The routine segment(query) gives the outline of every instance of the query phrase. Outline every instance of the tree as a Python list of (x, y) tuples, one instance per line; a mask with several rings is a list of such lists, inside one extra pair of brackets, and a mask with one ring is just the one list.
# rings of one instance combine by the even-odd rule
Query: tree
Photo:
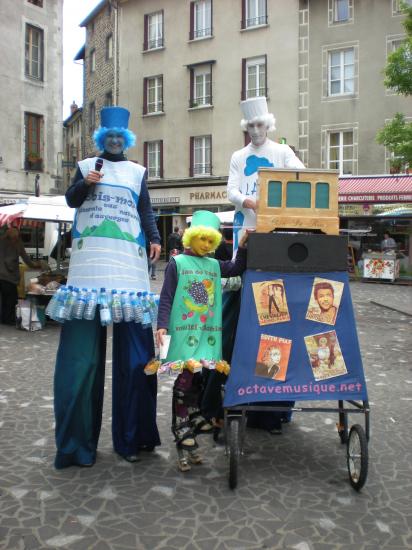
[[(406, 17), (403, 23), (407, 36), (399, 48), (390, 54), (384, 72), (385, 78), (384, 82), (385, 86), (402, 95), (408, 96), (412, 95), (412, 7), (403, 4), (406, 13)], [(395, 117), (382, 128), (377, 134), (376, 138), (378, 143), (387, 147), (394, 157), (391, 161), (391, 170), (395, 172), (400, 172), (405, 170), (412, 166), (412, 123), (406, 121), (404, 115), (400, 113), (396, 113)]]

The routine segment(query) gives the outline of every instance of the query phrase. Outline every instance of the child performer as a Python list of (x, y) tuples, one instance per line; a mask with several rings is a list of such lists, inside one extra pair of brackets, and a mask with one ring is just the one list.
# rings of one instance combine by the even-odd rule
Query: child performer
[[(172, 430), (175, 437), (178, 454), (178, 467), (182, 472), (190, 469), (189, 461), (196, 464), (202, 461), (197, 451), (196, 434), (210, 432), (213, 428), (213, 418), (218, 414), (221, 384), (212, 383), (213, 375), (220, 376), (229, 372), (229, 365), (222, 360), (222, 338), (221, 277), (230, 277), (240, 275), (246, 268), (246, 249), (247, 233), (241, 241), (235, 262), (217, 260), (207, 256), (217, 248), (221, 239), (219, 218), (212, 212), (199, 210), (194, 213), (191, 227), (185, 230), (183, 237), (184, 253), (171, 259), (165, 273), (165, 278), (160, 297), (156, 338), (158, 346), (163, 344), (163, 337), (168, 332), (171, 336), (166, 362), (180, 362), (183, 368), (174, 385), (172, 404), (173, 411)], [(203, 391), (208, 373), (207, 392)], [(188, 450), (188, 459), (183, 452)]]

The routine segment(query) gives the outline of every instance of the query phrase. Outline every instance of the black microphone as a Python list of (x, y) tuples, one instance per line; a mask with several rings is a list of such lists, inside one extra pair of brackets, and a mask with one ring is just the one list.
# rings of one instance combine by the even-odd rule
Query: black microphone
[(95, 171), (100, 172), (102, 168), (103, 164), (103, 159), (101, 158), (97, 158), (96, 160), (95, 167)]

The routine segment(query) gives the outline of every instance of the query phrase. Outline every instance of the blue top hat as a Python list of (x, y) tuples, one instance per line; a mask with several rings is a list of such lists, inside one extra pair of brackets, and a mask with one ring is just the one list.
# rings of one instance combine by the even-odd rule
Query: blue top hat
[(122, 107), (114, 106), (102, 108), (100, 113), (101, 119), (101, 126), (107, 128), (123, 128), (127, 129), (128, 127), (130, 112), (126, 109)]

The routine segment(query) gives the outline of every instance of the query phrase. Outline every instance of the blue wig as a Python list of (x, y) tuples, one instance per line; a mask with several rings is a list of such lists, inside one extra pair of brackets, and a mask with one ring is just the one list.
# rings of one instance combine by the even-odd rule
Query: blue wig
[(93, 133), (93, 139), (99, 151), (104, 151), (104, 144), (107, 134), (111, 131), (121, 134), (124, 138), (125, 144), (124, 150), (134, 146), (136, 142), (136, 135), (130, 130), (126, 128), (112, 127), (114, 128), (100, 127)]

